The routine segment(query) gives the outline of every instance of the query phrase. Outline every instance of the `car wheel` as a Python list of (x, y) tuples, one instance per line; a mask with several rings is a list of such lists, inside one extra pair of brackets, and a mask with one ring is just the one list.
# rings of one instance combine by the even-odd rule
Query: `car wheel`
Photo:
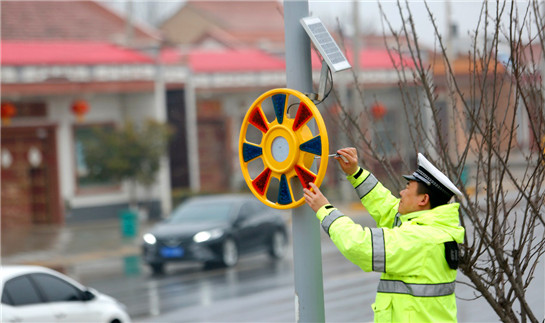
[(272, 235), (271, 238), (269, 249), (269, 255), (274, 259), (281, 259), (284, 257), (286, 250), (286, 238), (285, 234), (281, 231), (279, 230), (275, 230)]
[(227, 238), (223, 243), (222, 248), (221, 261), (223, 265), (227, 267), (231, 267), (235, 265), (238, 261), (238, 248), (234, 240), (230, 238)]
[(164, 272), (164, 263), (153, 263), (149, 265), (151, 269), (153, 274), (163, 274)]

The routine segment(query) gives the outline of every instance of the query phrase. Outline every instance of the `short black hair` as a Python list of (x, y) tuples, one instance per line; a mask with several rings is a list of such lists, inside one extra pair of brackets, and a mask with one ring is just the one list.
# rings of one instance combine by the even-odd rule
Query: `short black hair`
[(432, 209), (438, 206), (443, 205), (448, 203), (452, 196), (447, 196), (439, 191), (437, 190), (432, 189), (424, 183), (419, 181), (416, 181), (418, 185), (417, 186), (417, 193), (420, 194), (427, 194), (429, 197), (430, 202), (430, 206)]

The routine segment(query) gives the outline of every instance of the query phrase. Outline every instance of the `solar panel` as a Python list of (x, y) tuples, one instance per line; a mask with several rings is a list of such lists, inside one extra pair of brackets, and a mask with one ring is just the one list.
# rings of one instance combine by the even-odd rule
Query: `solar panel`
[(301, 19), (300, 22), (314, 44), (332, 71), (337, 72), (351, 67), (349, 63), (324, 25), (318, 17), (307, 17)]

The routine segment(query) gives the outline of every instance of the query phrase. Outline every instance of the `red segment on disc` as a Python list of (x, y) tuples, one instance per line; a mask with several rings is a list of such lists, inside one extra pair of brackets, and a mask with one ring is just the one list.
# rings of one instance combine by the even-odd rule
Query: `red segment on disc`
[(249, 119), (249, 123), (251, 124), (260, 130), (265, 133), (268, 131), (268, 124), (264, 115), (260, 107), (259, 106), (255, 106), (253, 110), (251, 112)]
[(312, 117), (312, 113), (310, 109), (302, 102), (301, 102), (294, 121), (293, 126), (293, 130), (296, 131), (303, 125)]
[(295, 165), (295, 170), (301, 183), (304, 188), (310, 189), (309, 183), (315, 181), (316, 177), (313, 173), (305, 169), (298, 165)]
[(253, 180), (252, 183), (253, 186), (260, 195), (263, 195), (265, 192), (265, 190), (268, 186), (270, 180), (271, 174), (271, 169), (267, 168)]

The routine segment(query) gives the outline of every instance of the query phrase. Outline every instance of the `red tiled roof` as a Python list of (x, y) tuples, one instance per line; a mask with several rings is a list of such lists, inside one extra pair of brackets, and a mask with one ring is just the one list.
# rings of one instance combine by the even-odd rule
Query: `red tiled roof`
[[(398, 56), (393, 58), (394, 65), (389, 55), (387, 50), (371, 49), (365, 49), (360, 51), (359, 56), (359, 61), (360, 69), (365, 70), (385, 70), (392, 69), (396, 66), (400, 66), (400, 60)], [(320, 69), (322, 64), (320, 56), (313, 50), (311, 54), (312, 64), (312, 69)], [(346, 54), (348, 60), (353, 67), (354, 64), (352, 57), (352, 54), (349, 50)], [(414, 65), (412, 61), (405, 59), (404, 62), (405, 67), (413, 67)]]
[[(195, 49), (182, 53), (174, 49), (163, 49), (162, 58), (166, 64), (188, 64), (194, 72), (225, 72), (248, 71), (280, 71), (285, 69), (285, 60), (257, 49), (246, 48), (248, 49), (217, 49), (213, 50)], [(392, 69), (394, 66), (386, 50), (362, 50), (360, 53), (360, 68), (364, 70), (383, 70)], [(318, 55), (313, 51), (311, 56), (312, 62), (312, 68), (316, 70), (321, 68), (321, 61)], [(405, 67), (410, 67), (414, 66), (411, 61), (404, 61)], [(394, 58), (395, 65), (398, 66), (400, 61), (399, 58)], [(349, 61), (351, 61), (351, 53), (348, 53)]]
[(221, 28), (214, 26), (208, 30), (200, 35), (199, 37), (194, 39), (192, 45), (198, 45), (203, 42), (205, 42), (211, 39), (215, 40), (217, 42), (221, 43), (224, 47), (231, 48), (235, 48), (240, 47), (245, 45), (233, 35), (227, 32)]
[[(1, 14), (0, 18), (2, 31), (1, 40), (82, 40), (109, 41), (122, 39), (126, 26), (125, 19), (106, 7), (94, 1), (23, 1), (0, 1)], [(152, 29), (136, 25), (134, 29), (134, 41), (154, 41), (158, 36), (158, 32)]]
[[(391, 69), (395, 66), (399, 66), (401, 62), (400, 56), (393, 52), (391, 53), (392, 59), (386, 49), (361, 49), (359, 55), (359, 65), (362, 70), (377, 69)], [(404, 67), (414, 67), (414, 62), (407, 57), (403, 61)], [(348, 60), (353, 66), (353, 61), (352, 57), (353, 55), (351, 50), (348, 50), (346, 54)], [(314, 67), (314, 61), (313, 64)]]
[(179, 62), (188, 64), (194, 72), (199, 72), (203, 73), (212, 72), (229, 72), (266, 71), (284, 70), (285, 66), (284, 60), (257, 49), (243, 49), (233, 50), (229, 49), (209, 50), (195, 49), (188, 52), (181, 53), (171, 50), (164, 50), (162, 57), (165, 64)]
[[(29, 65), (86, 65), (109, 64), (151, 64), (155, 61), (150, 57), (140, 52), (104, 42), (74, 42), (62, 41), (40, 42), (18, 41), (2, 41), (1, 52), (1, 64), (14, 66)], [(175, 49), (164, 49), (162, 53), (162, 61), (167, 64), (188, 64), (196, 73), (264, 71), (280, 71), (285, 69), (285, 60), (258, 49), (246, 48), (242, 49), (217, 49), (213, 50), (195, 49), (185, 52), (181, 52)], [(360, 55), (360, 66), (363, 70), (382, 69), (390, 69), (394, 66), (386, 50), (361, 50)], [(312, 68), (318, 70), (321, 66), (321, 62), (317, 54), (313, 50), (312, 55)], [(413, 66), (411, 61), (404, 64), (409, 67)], [(399, 59), (395, 58), (395, 64), (399, 66)], [(349, 61), (352, 54), (348, 53)]]
[[(194, 15), (202, 18), (205, 22), (200, 21), (200, 32), (194, 32), (193, 38), (186, 40), (193, 44), (202, 41), (204, 37), (211, 37), (232, 48), (239, 45), (254, 46), (262, 44), (276, 45), (272, 47), (284, 46), (284, 27), (282, 3), (276, 0), (242, 1), (238, 0), (230, 1), (218, 1), (190, 0), (175, 14), (163, 23), (163, 32), (167, 25), (183, 26), (188, 29), (193, 26), (184, 23), (184, 12), (190, 12)], [(167, 27), (168, 32), (176, 32)]]
[(112, 44), (101, 42), (67, 42), (59, 41), (49, 42), (7, 41), (3, 40), (1, 48), (1, 64), (14, 66), (29, 65), (85, 65), (108, 64), (149, 64), (154, 62), (151, 58), (139, 52), (120, 47)]
[(199, 0), (195, 1), (188, 1), (186, 5), (190, 6), (199, 11), (204, 15), (209, 17), (215, 21), (217, 25), (224, 27), (227, 31), (238, 31), (255, 34), (262, 31), (277, 32), (283, 37), (284, 31), (284, 27), (282, 3), (274, 0), (248, 1), (208, 1)]

